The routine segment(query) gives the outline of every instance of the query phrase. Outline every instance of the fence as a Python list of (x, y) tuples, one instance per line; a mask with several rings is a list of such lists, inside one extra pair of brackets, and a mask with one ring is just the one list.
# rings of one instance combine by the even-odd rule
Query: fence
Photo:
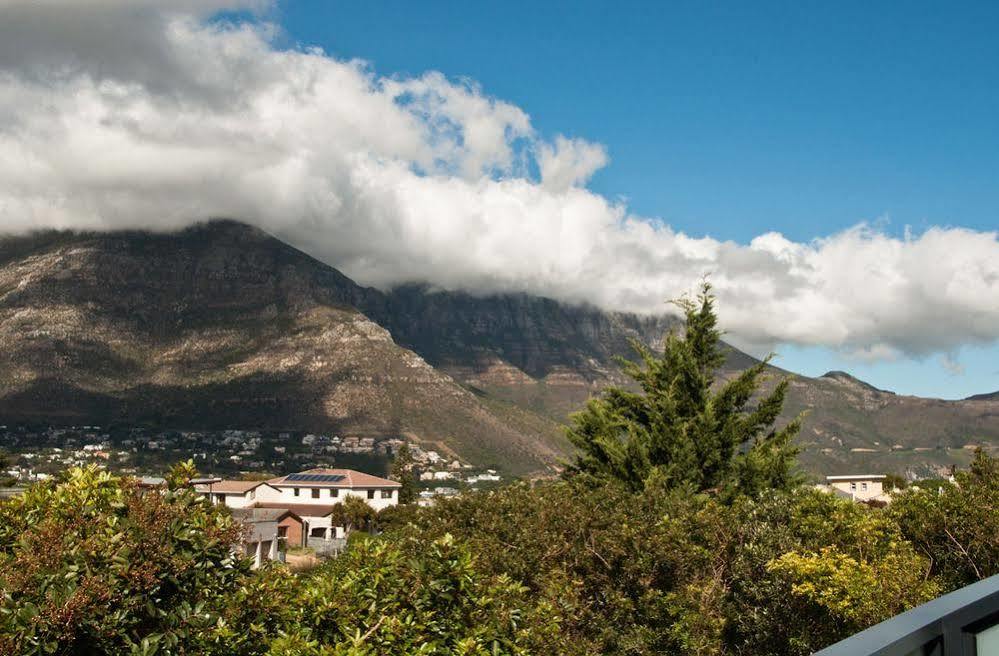
[(327, 539), (320, 537), (309, 537), (307, 540), (307, 546), (313, 549), (317, 556), (335, 556), (342, 552), (346, 546), (346, 540), (341, 538), (335, 538)]

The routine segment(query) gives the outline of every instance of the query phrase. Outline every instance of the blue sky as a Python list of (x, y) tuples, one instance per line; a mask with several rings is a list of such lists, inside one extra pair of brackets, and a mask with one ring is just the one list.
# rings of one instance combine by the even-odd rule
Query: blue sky
[[(367, 59), (380, 75), (418, 75), (430, 69), (477, 82), (485, 92), (524, 108), (539, 132), (580, 137), (606, 145), (612, 162), (594, 176), (590, 188), (610, 198), (624, 198), (636, 213), (659, 218), (685, 233), (745, 243), (761, 233), (777, 230), (793, 241), (809, 241), (869, 220), (892, 235), (937, 225), (995, 230), (999, 222), (999, 4), (772, 2), (768, 3), (530, 2), (480, 3), (340, 2), (297, 0), (282, 3), (275, 18), (285, 28), (288, 45), (319, 45), (335, 57)], [(953, 398), (999, 389), (999, 347), (966, 347), (953, 354), (965, 371), (954, 374), (937, 355), (868, 364), (823, 348), (779, 346), (781, 366), (813, 376), (830, 369), (846, 369), (878, 386), (906, 393)]]

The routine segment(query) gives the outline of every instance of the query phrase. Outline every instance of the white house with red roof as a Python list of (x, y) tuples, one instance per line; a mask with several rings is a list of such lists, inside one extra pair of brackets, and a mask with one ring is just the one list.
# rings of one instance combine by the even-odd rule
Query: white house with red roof
[[(332, 515), (335, 506), (351, 496), (362, 499), (376, 511), (398, 504), (400, 483), (354, 470), (317, 468), (262, 481), (219, 480), (196, 485), (195, 489), (216, 503), (223, 503), (234, 510), (253, 509), (288, 511), (275, 529), (288, 546), (296, 546), (300, 535), (300, 545), (314, 547), (319, 551), (329, 551), (333, 542), (345, 539), (344, 526), (333, 526)], [(300, 528), (293, 525), (296, 521), (301, 523)]]
[[(258, 496), (258, 501), (266, 503), (282, 503), (312, 505), (334, 505), (341, 502), (350, 495), (361, 498), (376, 511), (398, 504), (400, 483), (354, 470), (317, 468), (268, 480), (269, 489)], [(279, 490), (279, 495), (272, 494), (274, 489)]]

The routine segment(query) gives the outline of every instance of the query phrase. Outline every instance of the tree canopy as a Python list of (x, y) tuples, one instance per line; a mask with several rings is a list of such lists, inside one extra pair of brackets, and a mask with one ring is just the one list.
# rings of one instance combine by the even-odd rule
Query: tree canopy
[(801, 426), (797, 419), (780, 428), (775, 426), (783, 406), (788, 382), (782, 379), (768, 395), (759, 392), (769, 357), (728, 381), (720, 381), (717, 374), (725, 359), (710, 285), (705, 282), (696, 301), (685, 297), (675, 302), (685, 314), (684, 332), (671, 331), (665, 339), (661, 355), (635, 340), (632, 344), (640, 361), (621, 360), (624, 373), (636, 383), (637, 391), (612, 386), (574, 415), (567, 436), (580, 452), (573, 470), (620, 481), (637, 491), (654, 481), (659, 486), (757, 494), (764, 489), (788, 489), (796, 480), (793, 470), (795, 450), (790, 442)]

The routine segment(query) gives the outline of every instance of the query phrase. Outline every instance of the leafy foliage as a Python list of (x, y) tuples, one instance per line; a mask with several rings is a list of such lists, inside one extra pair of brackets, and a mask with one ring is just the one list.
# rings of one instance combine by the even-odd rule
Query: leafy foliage
[(240, 529), (228, 516), (190, 492), (144, 493), (132, 481), (119, 479), (93, 468), (71, 470), (63, 482), (32, 486), (23, 496), (0, 504), (0, 644), (0, 653), (41, 654), (116, 653), (160, 647), (182, 652), (209, 631), (226, 593), (234, 588), (249, 565), (233, 556), (232, 545), (239, 539)]
[(662, 355), (658, 356), (637, 341), (632, 344), (640, 358), (639, 363), (622, 360), (623, 371), (639, 385), (640, 393), (613, 387), (573, 416), (568, 438), (581, 451), (574, 468), (579, 471), (622, 481), (635, 491), (654, 481), (669, 488), (688, 487), (697, 490), (719, 489), (732, 493), (756, 494), (771, 488), (787, 489), (796, 482), (792, 470), (795, 451), (790, 442), (801, 426), (797, 420), (779, 429), (774, 426), (783, 406), (788, 381), (780, 381), (771, 393), (755, 401), (767, 361), (758, 363), (713, 392), (717, 372), (724, 359), (710, 287), (706, 282), (696, 302), (685, 298), (676, 302), (686, 315), (686, 329), (682, 336), (674, 332), (667, 334)]
[(366, 530), (370, 529), (377, 516), (376, 512), (362, 499), (356, 496), (349, 495), (340, 503), (335, 505), (330, 517), (333, 526), (342, 526), (348, 535), (355, 530)]
[(413, 469), (414, 459), (411, 453), (408, 443), (403, 443), (399, 448), (392, 463), (391, 474), (391, 478), (401, 484), (399, 491), (399, 504), (409, 504), (416, 500), (417, 492), (416, 480)]
[(330, 654), (360, 656), (387, 654), (464, 655), (549, 653), (560, 654), (558, 616), (546, 603), (537, 604), (527, 594), (527, 588), (507, 576), (482, 574), (471, 552), (446, 534), (431, 542), (412, 539), (389, 541), (367, 538), (355, 541), (346, 554), (312, 574), (289, 604), (296, 609), (294, 627), (272, 645), (271, 654)]
[(902, 532), (933, 564), (933, 573), (941, 578), (948, 588), (959, 587), (999, 573), (999, 485), (999, 461), (978, 449), (969, 470), (955, 473), (956, 484), (942, 484), (931, 487), (914, 485), (897, 496), (890, 507), (890, 513), (901, 528)]

